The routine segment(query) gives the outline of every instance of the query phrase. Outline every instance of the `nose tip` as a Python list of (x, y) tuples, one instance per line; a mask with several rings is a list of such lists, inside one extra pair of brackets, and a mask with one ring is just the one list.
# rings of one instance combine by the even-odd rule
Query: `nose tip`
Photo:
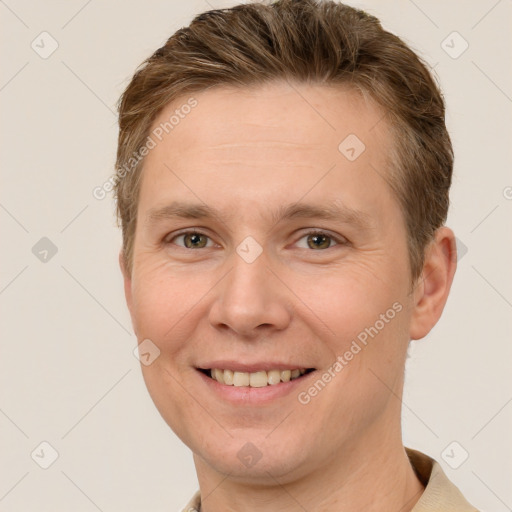
[[(238, 246), (242, 249), (242, 255), (237, 254), (232, 268), (219, 285), (209, 316), (210, 323), (218, 328), (229, 329), (246, 338), (261, 338), (262, 334), (267, 335), (273, 329), (284, 329), (290, 320), (289, 302), (285, 296), (286, 290), (274, 276), (258, 248), (253, 241), (247, 239)], [(249, 255), (252, 260), (250, 264), (246, 259)]]

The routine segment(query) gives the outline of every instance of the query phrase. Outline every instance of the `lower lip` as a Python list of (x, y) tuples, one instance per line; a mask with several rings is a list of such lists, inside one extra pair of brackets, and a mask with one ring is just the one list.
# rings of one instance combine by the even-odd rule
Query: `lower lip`
[(222, 384), (198, 370), (196, 370), (199, 376), (212, 392), (223, 400), (230, 402), (236, 405), (262, 405), (273, 401), (295, 392), (298, 395), (299, 390), (308, 378), (316, 372), (311, 372), (293, 380), (273, 385), (269, 385), (262, 387), (252, 387), (228, 385)]

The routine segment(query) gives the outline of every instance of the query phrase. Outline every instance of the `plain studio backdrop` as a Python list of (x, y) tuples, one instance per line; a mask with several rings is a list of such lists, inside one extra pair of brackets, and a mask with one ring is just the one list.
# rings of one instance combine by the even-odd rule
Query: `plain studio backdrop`
[[(92, 191), (103, 184), (114, 171), (117, 130), (115, 103), (138, 65), (199, 12), (236, 4), (220, 0), (168, 1), (75, 0), (66, 2), (7, 0), (0, 2), (2, 63), (0, 73), (2, 184), (0, 196), (0, 218), (3, 242), (0, 275), (0, 301), (3, 327), (0, 366), (0, 510), (5, 511), (175, 511), (184, 505), (198, 486), (190, 453), (160, 417), (144, 385), (139, 363), (133, 353), (136, 343), (125, 302), (117, 259), (121, 238), (115, 223), (112, 195), (96, 200)], [(412, 344), (407, 365), (403, 409), (404, 443), (438, 459), (450, 478), (474, 505), (486, 511), (503, 512), (512, 508), (512, 393), (511, 376), (512, 240), (510, 236), (512, 205), (511, 147), (512, 135), (512, 38), (510, 30), (512, 7), (511, 0), (435, 1), (369, 0), (349, 3), (379, 17), (385, 27), (400, 36), (434, 68), (447, 102), (447, 122), (456, 155), (448, 225), (454, 229), (459, 243), (459, 267), (443, 317), (427, 338)]]

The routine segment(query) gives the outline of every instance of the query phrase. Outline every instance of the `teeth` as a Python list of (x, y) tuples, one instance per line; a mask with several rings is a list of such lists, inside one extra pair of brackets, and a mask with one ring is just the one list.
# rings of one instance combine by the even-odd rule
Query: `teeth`
[(239, 372), (235, 371), (234, 373), (233, 382), (234, 386), (240, 387), (243, 386), (249, 386), (250, 380), (250, 374), (245, 372)]
[(224, 370), (223, 374), (224, 380), (224, 384), (229, 385), (234, 385), (234, 373), (230, 370)]
[(267, 374), (268, 384), (273, 385), (278, 384), (281, 380), (281, 372), (278, 370), (273, 370), (266, 372)]
[(220, 383), (227, 385), (233, 385), (237, 387), (264, 387), (268, 385), (275, 385), (281, 382), (288, 382), (297, 378), (305, 374), (307, 369), (281, 370), (258, 371), (252, 373), (218, 369), (210, 369), (210, 374), (212, 378)]
[(289, 370), (283, 370), (285, 371), (281, 371), (280, 374), (281, 381), (286, 382), (290, 381), (291, 377), (291, 371)]
[(250, 387), (263, 387), (267, 385), (267, 372), (265, 371), (260, 371), (258, 372), (250, 373), (249, 375), (249, 379)]
[(218, 369), (214, 369), (214, 379), (221, 383), (224, 383), (224, 373), (223, 371)]

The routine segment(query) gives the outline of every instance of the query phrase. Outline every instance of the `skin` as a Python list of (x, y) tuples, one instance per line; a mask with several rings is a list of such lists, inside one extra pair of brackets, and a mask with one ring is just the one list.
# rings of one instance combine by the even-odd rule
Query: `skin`
[[(456, 268), (454, 233), (442, 226), (426, 252), (424, 272), (412, 288), (404, 216), (385, 178), (387, 150), (393, 142), (381, 110), (351, 90), (324, 86), (277, 82), (241, 90), (223, 87), (195, 94), (198, 104), (146, 157), (139, 201), (132, 274), (128, 274), (121, 253), (126, 298), (138, 340), (150, 339), (160, 350), (160, 356), (142, 370), (148, 390), (164, 420), (193, 451), (205, 512), (240, 510), (293, 511), (411, 510), (423, 491), (405, 453), (401, 438), (400, 413), (406, 350), (411, 339), (423, 338), (438, 321), (447, 298)], [(231, 359), (243, 362), (277, 360), (317, 371), (303, 378), (294, 392), (264, 404), (234, 405), (212, 393), (195, 367), (215, 359)], [(349, 349), (353, 340), (397, 302), (403, 307), (308, 404), (300, 404), (297, 393), (305, 391)], [(367, 224), (362, 227), (344, 219), (300, 218), (276, 221), (269, 212), (292, 201), (323, 206), (330, 203), (362, 212)], [(177, 200), (198, 203), (217, 209), (223, 217), (196, 219), (150, 218), (150, 213)], [(348, 134), (355, 134), (367, 147), (352, 163), (337, 148)], [(248, 235), (256, 239), (264, 252), (249, 264), (235, 250)], [(244, 465), (236, 454), (249, 441), (261, 456), (254, 465)], [(187, 248), (181, 229), (204, 233), (197, 247)], [(311, 241), (308, 229), (326, 231), (329, 236), (319, 249)], [(167, 119), (187, 98), (168, 104), (153, 126)]]

